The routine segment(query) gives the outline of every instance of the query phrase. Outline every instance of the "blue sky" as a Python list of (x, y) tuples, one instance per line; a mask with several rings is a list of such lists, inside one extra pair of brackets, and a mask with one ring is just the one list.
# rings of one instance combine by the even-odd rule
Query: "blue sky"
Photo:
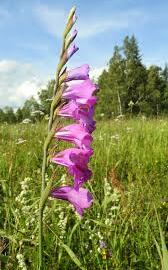
[(67, 14), (74, 4), (77, 8), (77, 13), (78, 19), (76, 26), (79, 32), (76, 42), (80, 49), (73, 57), (69, 63), (69, 67), (74, 67), (79, 66), (84, 63), (89, 63), (93, 69), (92, 73), (96, 75), (105, 67), (109, 59), (112, 55), (114, 45), (121, 45), (125, 36), (135, 34), (139, 44), (144, 64), (148, 65), (152, 64), (163, 65), (168, 61), (168, 21), (167, 17), (168, 11), (168, 0), (102, 0), (93, 1), (83, 0), (79, 1), (63, 0), (60, 1), (54, 0), (41, 1), (37, 0), (0, 0), (0, 33), (1, 37), (0, 42), (0, 107), (7, 105), (15, 107), (22, 105), (25, 99), (32, 95), (36, 95), (38, 89), (44, 85), (48, 79), (54, 76), (55, 67), (57, 62), (57, 58), (61, 44), (61, 34), (63, 30)]

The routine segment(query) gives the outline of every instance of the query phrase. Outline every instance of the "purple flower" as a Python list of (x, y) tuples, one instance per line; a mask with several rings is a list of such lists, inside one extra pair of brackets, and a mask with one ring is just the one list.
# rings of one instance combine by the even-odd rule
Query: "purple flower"
[(89, 208), (91, 205), (93, 201), (93, 198), (91, 194), (88, 190), (83, 188), (79, 188), (79, 190), (77, 190), (70, 186), (65, 186), (57, 188), (56, 188), (51, 191), (51, 196), (55, 198), (65, 200), (70, 202), (74, 207), (78, 214), (82, 216), (85, 208)]
[(89, 65), (85, 64), (80, 67), (78, 67), (74, 69), (68, 71), (67, 74), (65, 81), (68, 82), (68, 81), (77, 80), (85, 80), (89, 78)]
[(51, 159), (54, 163), (61, 165), (62, 165), (68, 168), (68, 173), (69, 171), (70, 175), (74, 176), (74, 188), (78, 189), (81, 185), (91, 177), (92, 173), (88, 168), (87, 165), (89, 161), (90, 156), (93, 154), (93, 150), (91, 148), (87, 150), (80, 149), (76, 148), (71, 148), (60, 152)]
[(81, 115), (81, 117), (79, 121), (80, 124), (84, 127), (87, 132), (91, 133), (95, 130), (96, 126), (96, 121), (93, 120), (92, 117), (89, 116), (89, 112), (87, 115)]
[(92, 136), (87, 132), (86, 131), (84, 127), (79, 124), (72, 124), (67, 126), (66, 126), (60, 129), (56, 132), (54, 137), (58, 139), (61, 139), (70, 142), (74, 143), (77, 147), (85, 149), (90, 148), (92, 140), (93, 140)]
[(70, 32), (76, 20), (75, 6), (71, 11), (67, 21), (66, 27), (63, 35), (64, 39), (60, 60), (58, 67), (58, 87), (55, 89), (54, 94), (58, 90), (60, 104), (57, 106), (57, 98), (54, 97), (51, 109), (54, 109), (54, 114), (51, 122), (55, 124), (54, 120), (56, 115), (75, 120), (75, 123), (66, 126), (55, 130), (54, 138), (60, 140), (66, 141), (74, 144), (74, 147), (62, 151), (53, 155), (51, 161), (59, 165), (65, 166), (72, 177), (73, 175), (73, 184), (69, 186), (60, 187), (52, 190), (50, 195), (56, 198), (69, 201), (80, 215), (83, 215), (84, 209), (90, 207), (93, 200), (92, 196), (87, 189), (82, 188), (83, 184), (92, 176), (92, 172), (88, 167), (88, 163), (93, 151), (91, 147), (92, 139), (93, 141), (91, 134), (95, 128), (96, 124), (93, 118), (94, 112), (94, 105), (96, 104), (97, 98), (94, 94), (98, 87), (89, 77), (89, 65), (85, 64), (79, 67), (67, 71), (66, 63), (79, 49), (73, 42), (77, 35), (77, 30)]
[(73, 54), (79, 50), (78, 46), (77, 48), (75, 44), (74, 44), (72, 45), (67, 49), (66, 54), (66, 59), (67, 61), (71, 58)]
[(107, 246), (106, 242), (102, 241), (99, 241), (100, 245), (98, 246), (102, 249), (103, 248), (107, 248)]
[(97, 87), (89, 78), (81, 83), (75, 84), (68, 87), (63, 93), (62, 97), (68, 99), (74, 99), (72, 100), (79, 98), (83, 98), (87, 99), (91, 98), (93, 93), (97, 88)]
[(97, 98), (96, 96), (93, 96), (87, 99), (85, 98), (76, 98), (75, 100), (78, 105), (87, 105), (89, 108), (94, 106), (96, 104)]
[(58, 114), (61, 116), (74, 119), (75, 120), (79, 120), (81, 112), (83, 112), (85, 114), (89, 114), (89, 109), (93, 107), (93, 106), (96, 102), (96, 97), (93, 97), (89, 99), (80, 99), (72, 100), (70, 101), (66, 104), (60, 109)]
[(93, 119), (93, 113), (94, 111), (93, 106), (90, 106), (89, 101), (93, 101), (96, 102), (96, 98), (93, 100), (89, 99), (87, 104), (78, 104), (76, 101), (72, 100), (62, 107), (59, 112), (59, 115), (64, 117), (71, 118), (75, 120), (78, 120), (85, 129), (90, 133), (95, 129), (95, 123), (96, 123)]

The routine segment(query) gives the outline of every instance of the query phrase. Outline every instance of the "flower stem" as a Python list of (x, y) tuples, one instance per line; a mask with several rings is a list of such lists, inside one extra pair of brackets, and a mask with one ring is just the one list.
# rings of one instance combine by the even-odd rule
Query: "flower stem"
[(48, 149), (51, 141), (55, 132), (55, 130), (58, 124), (58, 122), (56, 118), (57, 114), (57, 108), (60, 102), (62, 93), (62, 89), (61, 88), (59, 78), (60, 80), (60, 73), (63, 67), (66, 63), (67, 62), (63, 59), (63, 55), (65, 51), (65, 44), (66, 38), (72, 27), (74, 23), (74, 22), (70, 24), (70, 22), (75, 12), (75, 7), (73, 7), (70, 12), (69, 14), (67, 23), (63, 37), (63, 41), (61, 50), (60, 57), (55, 76), (55, 83), (53, 93), (53, 100), (51, 104), (50, 110), (50, 114), (48, 126), (48, 134), (44, 144), (43, 153), (42, 173), (41, 188), (41, 193), (39, 209), (39, 261), (38, 270), (43, 270), (43, 213), (47, 199), (49, 195), (52, 185), (53, 181), (52, 177), (46, 187), (45, 178), (46, 170), (48, 166), (47, 161), (48, 153)]
[(43, 192), (42, 196), (40, 200), (39, 215), (39, 268), (37, 269), (42, 270), (43, 268), (43, 245), (42, 247), (43, 239), (43, 211), (51, 189), (53, 182), (53, 178), (51, 178), (51, 179), (48, 183), (44, 191)]
[(42, 173), (42, 179), (41, 194), (39, 210), (39, 268), (37, 269), (42, 270), (43, 270), (43, 213), (47, 199), (51, 189), (53, 180), (51, 177), (51, 179), (46, 187), (45, 186), (45, 177), (47, 161), (48, 148), (54, 134), (56, 125), (58, 125), (58, 121), (56, 121), (53, 123), (53, 127), (50, 132), (49, 132), (44, 144), (43, 156)]
[(43, 241), (42, 242), (43, 238), (42, 240), (43, 236), (43, 232), (42, 234), (43, 230), (43, 220), (42, 222), (43, 216), (43, 210), (41, 209), (39, 209), (39, 264), (38, 269), (41, 270), (43, 269), (43, 247), (42, 245)]

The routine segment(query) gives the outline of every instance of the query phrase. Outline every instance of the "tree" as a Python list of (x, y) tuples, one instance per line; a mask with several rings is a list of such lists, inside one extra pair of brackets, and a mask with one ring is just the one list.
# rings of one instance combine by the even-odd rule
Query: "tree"
[(122, 115), (123, 113), (124, 107), (123, 109), (124, 104), (125, 94), (125, 80), (124, 63), (124, 59), (123, 59), (121, 54), (120, 53), (121, 49), (117, 46), (115, 46), (113, 56), (110, 60), (109, 63), (109, 81), (111, 90), (113, 93), (113, 98), (115, 101), (113, 103), (115, 114), (119, 114)]
[(21, 108), (18, 108), (15, 114), (17, 122), (21, 122), (23, 119), (23, 113)]
[(53, 92), (54, 88), (55, 80), (50, 80), (47, 85), (46, 88), (47, 89), (42, 89), (42, 90), (38, 92), (38, 94), (40, 102), (40, 108), (45, 114), (49, 114), (50, 110), (51, 100), (52, 100)]
[(124, 44), (123, 48), (125, 57), (125, 77), (126, 75), (125, 82), (126, 89), (125, 102), (125, 107), (126, 111), (129, 111), (129, 107), (130, 101), (133, 105), (131, 109), (133, 113), (139, 113), (140, 111), (139, 102), (143, 99), (145, 91), (146, 80), (147, 78), (146, 74), (146, 70), (142, 63), (137, 42), (134, 36), (134, 35), (130, 38), (127, 36), (124, 40)]
[(1, 108), (0, 111), (0, 123), (3, 123), (5, 120), (5, 114), (3, 110)]
[(26, 100), (22, 109), (22, 113), (23, 119), (28, 118), (32, 119), (33, 120), (32, 112), (33, 113), (35, 111), (39, 110), (40, 106), (39, 104), (34, 97), (29, 98), (28, 100)]
[(161, 76), (163, 84), (163, 88), (161, 100), (162, 111), (165, 113), (167, 113), (168, 111), (168, 64), (166, 64), (162, 72), (161, 71)]
[(163, 81), (160, 75), (161, 68), (153, 65), (148, 70), (148, 75), (146, 89), (146, 100), (150, 106), (151, 108), (151, 113), (158, 115), (161, 110), (161, 103), (163, 92)]
[(4, 111), (4, 121), (6, 121), (8, 123), (15, 123), (16, 121), (16, 119), (13, 108), (8, 106), (6, 106), (3, 111)]
[(108, 71), (104, 70), (100, 76), (98, 82), (98, 83), (100, 90), (98, 93), (98, 105), (96, 108), (96, 114), (97, 118), (101, 119), (102, 117), (109, 118), (112, 116), (114, 107), (113, 104), (113, 94), (110, 87), (109, 79), (109, 75)]

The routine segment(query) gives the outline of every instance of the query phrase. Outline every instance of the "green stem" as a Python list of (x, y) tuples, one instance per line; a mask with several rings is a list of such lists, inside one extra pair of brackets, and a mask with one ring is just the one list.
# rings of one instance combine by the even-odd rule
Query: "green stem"
[(45, 186), (45, 179), (46, 169), (48, 165), (47, 163), (48, 151), (49, 146), (55, 132), (56, 126), (58, 125), (58, 121), (56, 120), (55, 122), (56, 114), (58, 113), (55, 113), (59, 103), (61, 99), (62, 90), (60, 86), (60, 85), (59, 76), (62, 69), (66, 62), (63, 56), (65, 51), (65, 44), (66, 38), (74, 23), (69, 24), (75, 12), (75, 7), (73, 7), (70, 12), (64, 34), (63, 42), (61, 50), (59, 64), (58, 64), (55, 76), (55, 82), (53, 94), (53, 100), (51, 104), (49, 121), (48, 126), (48, 134), (44, 144), (43, 153), (42, 173), (41, 194), (39, 210), (39, 261), (38, 270), (43, 270), (43, 213), (47, 199), (49, 195), (52, 185), (53, 181), (51, 177), (51, 179), (46, 187)]
[(45, 206), (47, 200), (50, 193), (50, 191), (52, 187), (53, 182), (53, 178), (51, 178), (51, 179), (48, 183), (42, 194), (40, 201), (39, 214), (39, 263), (38, 270), (43, 270), (43, 244), (42, 246), (43, 240), (43, 213)]
[(43, 240), (42, 242), (43, 238), (43, 232), (42, 234), (43, 230), (43, 219), (42, 221), (43, 217), (43, 210), (41, 209), (39, 209), (39, 264), (38, 269), (41, 270), (43, 269), (43, 244), (42, 246)]

